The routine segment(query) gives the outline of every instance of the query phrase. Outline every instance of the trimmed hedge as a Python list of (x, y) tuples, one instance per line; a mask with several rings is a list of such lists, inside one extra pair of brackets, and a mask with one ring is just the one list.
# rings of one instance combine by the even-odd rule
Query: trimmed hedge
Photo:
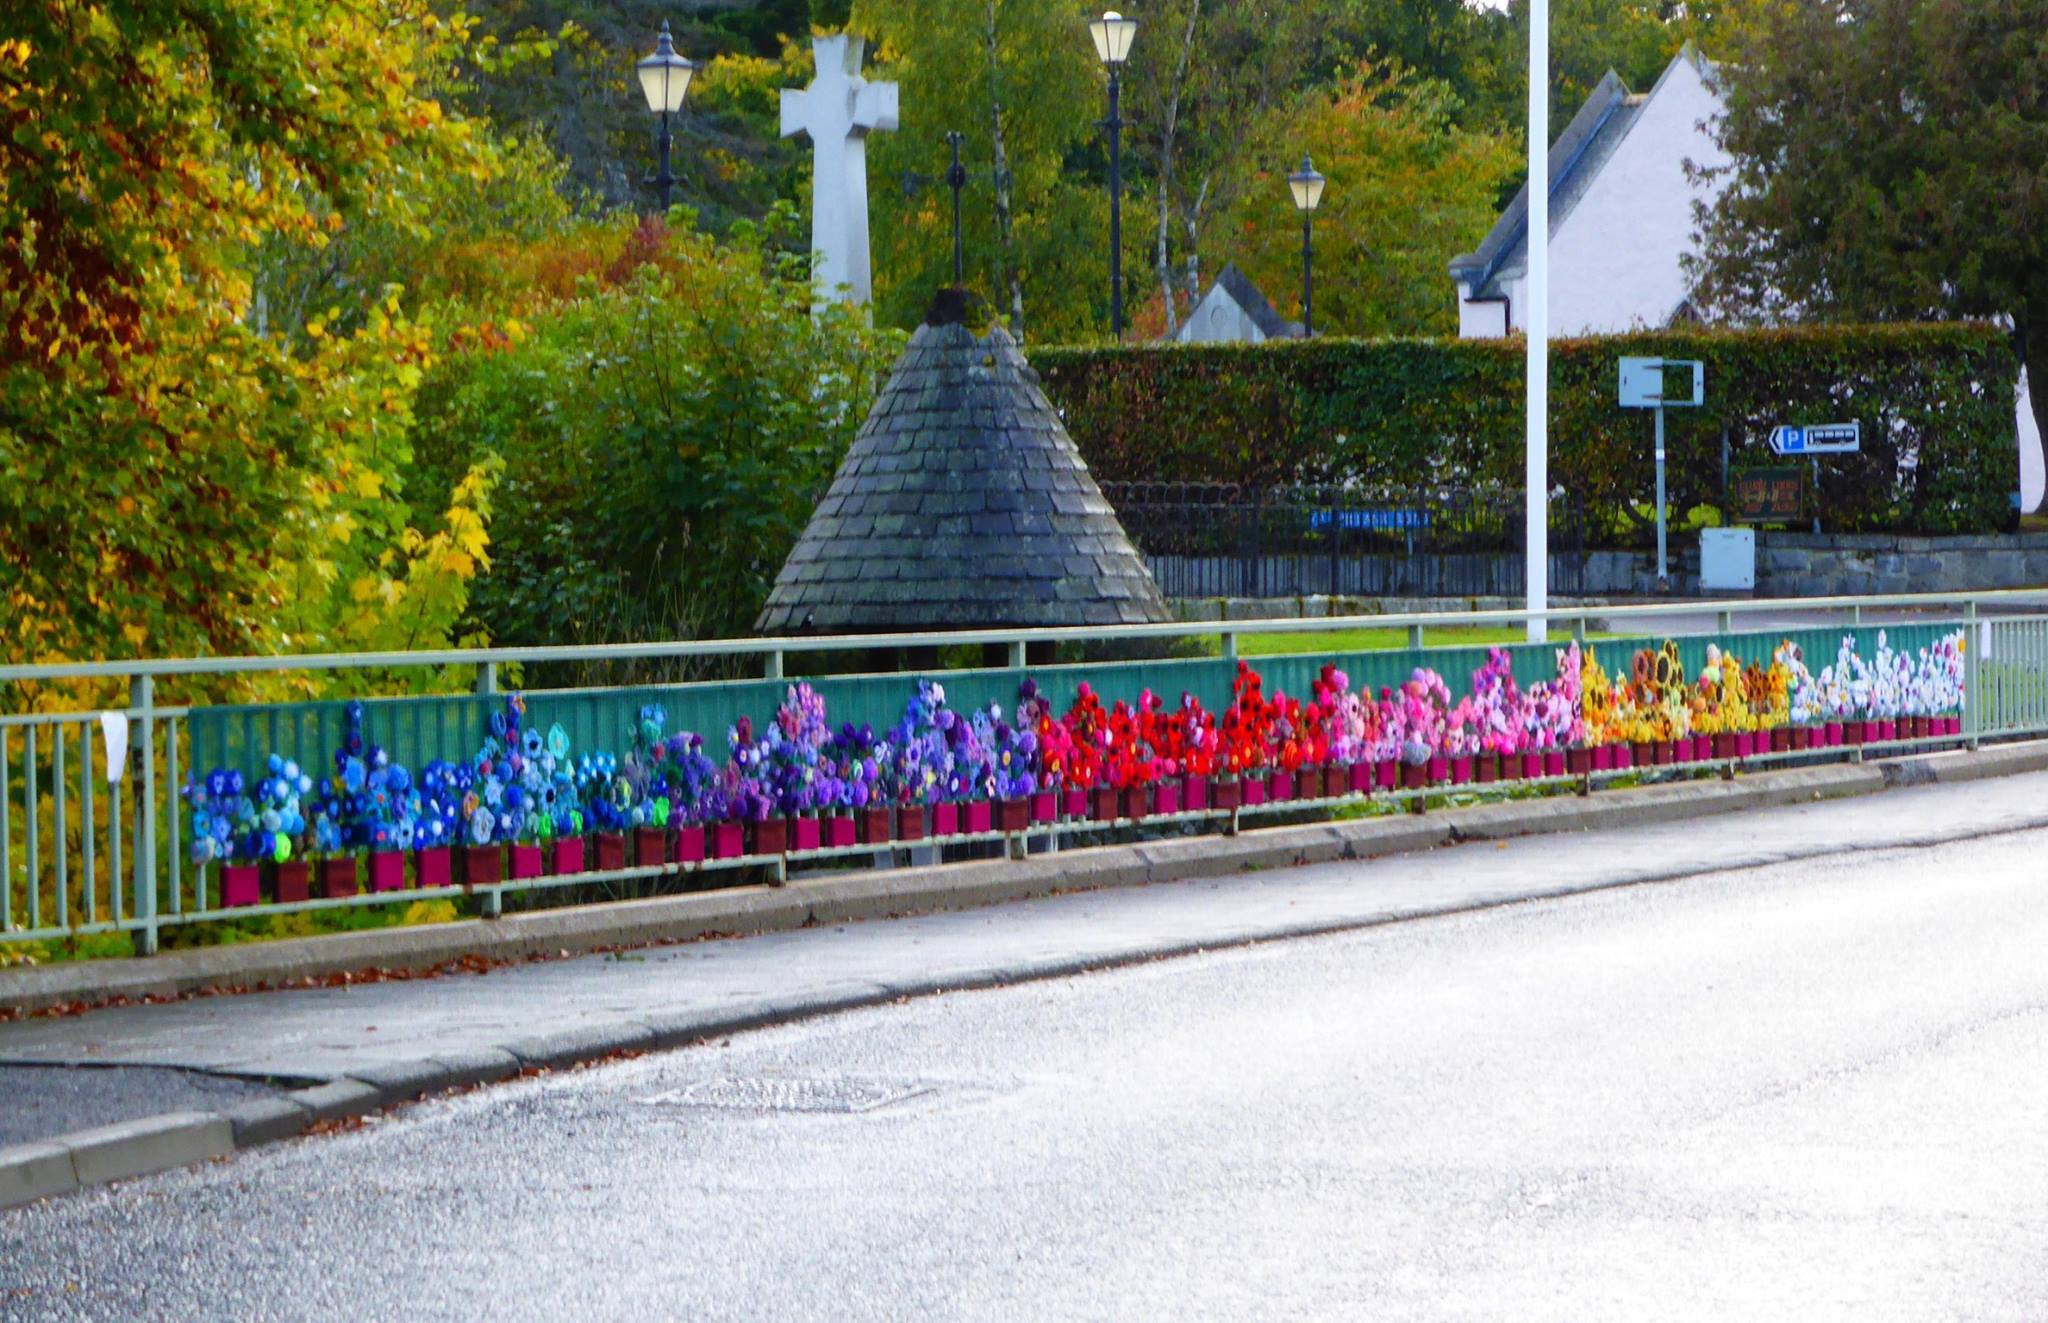
[[(1625, 354), (1705, 361), (1705, 406), (1667, 411), (1667, 481), (1674, 510), (1721, 505), (1721, 428), (1727, 426), (1732, 470), (1777, 463), (1767, 441), (1774, 425), (1862, 421), (1862, 452), (1821, 458), (1820, 513), (1827, 530), (1931, 534), (1985, 532), (2011, 527), (2017, 479), (2013, 410), (2017, 365), (2007, 334), (1985, 323), (1655, 332), (1553, 341), (1551, 349), (1551, 477), (1585, 503), (1596, 539), (1632, 538), (1647, 521), (1654, 490), (1652, 415), (1618, 406), (1617, 359)], [(1217, 482), (1266, 485), (1357, 482), (1377, 486), (1521, 486), (1524, 460), (1523, 347), (1520, 340), (1319, 340), (1243, 345), (1039, 349), (1032, 360), (1098, 480)]]

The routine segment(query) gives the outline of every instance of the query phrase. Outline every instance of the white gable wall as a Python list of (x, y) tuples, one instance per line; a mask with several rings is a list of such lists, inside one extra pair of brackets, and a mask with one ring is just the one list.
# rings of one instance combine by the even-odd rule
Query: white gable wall
[[(1693, 203), (1710, 200), (1714, 193), (1688, 181), (1684, 162), (1717, 167), (1728, 160), (1703, 124), (1719, 112), (1719, 102), (1691, 59), (1678, 59), (1668, 68), (1624, 137), (1570, 213), (1554, 229), (1551, 239), (1550, 331), (1553, 336), (1612, 333), (1665, 325), (1689, 293), (1680, 258), (1693, 251)], [(1515, 329), (1526, 329), (1522, 276), (1511, 287), (1510, 309)]]
[(1236, 302), (1219, 282), (1211, 287), (1178, 330), (1175, 339), (1185, 343), (1263, 343), (1266, 337), (1253, 318)]

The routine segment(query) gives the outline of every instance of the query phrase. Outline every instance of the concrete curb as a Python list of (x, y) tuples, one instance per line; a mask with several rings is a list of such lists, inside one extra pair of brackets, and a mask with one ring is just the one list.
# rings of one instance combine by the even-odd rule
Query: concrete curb
[[(1183, 838), (1038, 856), (800, 881), (779, 889), (757, 888), (628, 902), (422, 930), (447, 939), (453, 929), (487, 933), (492, 954), (589, 950), (592, 946), (722, 933), (749, 934), (819, 924), (980, 907), (1063, 891), (1221, 876), (1253, 869), (1411, 853), (1470, 840), (1606, 829), (1878, 793), (1892, 786), (1955, 782), (2048, 770), (2048, 741), (1976, 751), (1782, 770), (1733, 779), (1676, 782), (1594, 795), (1502, 802), (1443, 812), (1271, 828), (1228, 837)], [(353, 1118), (439, 1092), (502, 1080), (526, 1069), (560, 1069), (623, 1051), (669, 1049), (714, 1036), (921, 995), (1054, 978), (1209, 950), (1346, 931), (1388, 923), (1688, 877), (1711, 869), (1676, 865), (1619, 879), (1541, 887), (1448, 905), (1267, 929), (1235, 940), (1177, 943), (1097, 957), (1058, 957), (959, 975), (774, 995), (753, 1006), (620, 1021), (613, 1025), (517, 1040), (464, 1054), (370, 1067), (327, 1083), (237, 1105), (221, 1113), (173, 1113), (0, 1149), (0, 1210), (98, 1184), (193, 1164), (299, 1135), (318, 1122)], [(282, 962), (230, 971), (219, 961), (194, 962), (242, 985), (304, 975), (352, 956), (360, 969), (364, 936), (410, 937), (413, 929), (270, 945), (330, 944), (321, 955), (294, 950)], [(451, 943), (401, 940), (375, 964), (452, 949)], [(198, 968), (171, 974), (165, 990), (207, 986)], [(260, 946), (223, 949), (261, 955)]]

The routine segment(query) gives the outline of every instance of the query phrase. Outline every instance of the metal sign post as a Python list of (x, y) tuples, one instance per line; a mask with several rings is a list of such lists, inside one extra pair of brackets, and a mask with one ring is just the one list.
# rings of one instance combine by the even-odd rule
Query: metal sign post
[[(1704, 403), (1704, 368), (1702, 361), (1623, 356), (1619, 361), (1619, 404), (1625, 408), (1649, 408), (1655, 410), (1655, 447), (1657, 554), (1657, 588), (1660, 593), (1669, 589), (1668, 572), (1665, 459), (1665, 407), (1698, 407)], [(1682, 383), (1676, 392), (1667, 391), (1668, 374), (1674, 371), (1690, 375), (1690, 395)]]

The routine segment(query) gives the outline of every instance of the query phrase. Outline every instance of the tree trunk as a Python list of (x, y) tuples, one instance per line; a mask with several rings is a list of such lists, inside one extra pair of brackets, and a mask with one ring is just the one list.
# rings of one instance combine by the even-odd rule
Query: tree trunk
[(999, 61), (996, 0), (987, 0), (985, 36), (991, 113), (991, 133), (995, 215), (997, 226), (997, 250), (995, 282), (999, 298), (1006, 283), (1010, 301), (1010, 333), (1021, 342), (1026, 334), (1020, 266), (1014, 255), (1010, 178), (1003, 128), (1003, 109), (999, 87)]
[(1169, 246), (1170, 200), (1175, 173), (1180, 107), (1185, 90), (1203, 0), (1192, 0), (1184, 28), (1172, 83), (1162, 114), (1157, 192), (1158, 214), (1155, 255), (1155, 266), (1164, 306), (1166, 339), (1172, 339), (1178, 325)]
[(1199, 249), (1199, 227), (1209, 190), (1209, 180), (1205, 178), (1195, 197), (1182, 208), (1185, 254), (1185, 280), (1191, 307), (1202, 297)]

